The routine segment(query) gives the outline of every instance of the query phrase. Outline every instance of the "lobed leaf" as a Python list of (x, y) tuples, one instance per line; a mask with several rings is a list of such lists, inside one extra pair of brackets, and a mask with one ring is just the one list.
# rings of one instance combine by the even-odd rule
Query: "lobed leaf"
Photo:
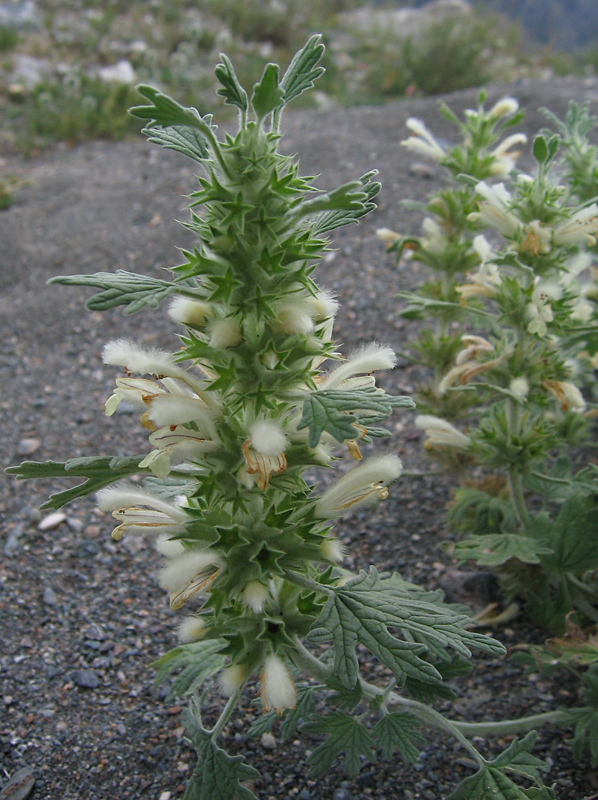
[(310, 38), (304, 47), (295, 54), (280, 83), (280, 87), (283, 92), (283, 99), (285, 105), (308, 89), (313, 87), (314, 83), (325, 71), (323, 67), (317, 65), (324, 53), (325, 48), (321, 41), (321, 35), (317, 34)]
[(164, 683), (176, 669), (183, 669), (174, 679), (167, 696), (168, 701), (175, 697), (181, 697), (192, 694), (200, 688), (203, 683), (223, 668), (226, 658), (218, 652), (223, 649), (224, 643), (220, 640), (202, 640), (174, 648), (162, 656), (151, 665), (157, 670), (154, 685), (158, 685)]
[(102, 311), (120, 305), (126, 305), (125, 314), (133, 314), (147, 305), (154, 308), (165, 298), (176, 291), (177, 284), (169, 281), (160, 280), (119, 269), (114, 273), (101, 272), (90, 275), (57, 276), (50, 279), (47, 283), (52, 284), (91, 286), (104, 290), (87, 299), (86, 308)]
[(412, 714), (400, 712), (393, 712), (383, 716), (374, 727), (372, 733), (378, 747), (382, 749), (383, 756), (388, 760), (392, 759), (395, 748), (399, 750), (401, 756), (406, 763), (415, 763), (425, 743), (425, 739), (419, 731), (420, 723)]
[(221, 84), (223, 88), (217, 90), (217, 94), (223, 97), (226, 104), (237, 106), (244, 114), (247, 110), (248, 106), (248, 100), (246, 92), (240, 84), (238, 80), (231, 62), (225, 54), (220, 54), (221, 62), (216, 66), (215, 71), (216, 77)]
[(70, 489), (50, 495), (49, 499), (41, 506), (42, 509), (49, 508), (57, 509), (77, 498), (89, 495), (114, 482), (130, 475), (146, 471), (138, 467), (142, 457), (99, 456), (95, 457), (82, 457), (70, 459), (65, 462), (56, 462), (52, 461), (40, 462), (27, 461), (15, 466), (7, 468), (5, 472), (15, 475), (20, 480), (62, 477), (85, 477), (85, 481)]
[(504, 533), (498, 533), (473, 536), (455, 545), (455, 554), (459, 559), (476, 561), (477, 565), (490, 566), (499, 566), (514, 558), (524, 563), (533, 564), (540, 564), (540, 555), (552, 555), (552, 549), (527, 536)]
[(343, 767), (346, 773), (352, 778), (356, 778), (360, 770), (360, 756), (363, 755), (373, 762), (377, 761), (375, 752), (376, 744), (366, 727), (356, 719), (340, 711), (336, 711), (326, 716), (318, 716), (312, 721), (301, 726), (302, 732), (327, 734), (328, 738), (311, 753), (307, 760), (310, 767), (310, 774), (315, 777), (323, 774), (330, 769), (336, 757), (341, 753), (345, 755)]

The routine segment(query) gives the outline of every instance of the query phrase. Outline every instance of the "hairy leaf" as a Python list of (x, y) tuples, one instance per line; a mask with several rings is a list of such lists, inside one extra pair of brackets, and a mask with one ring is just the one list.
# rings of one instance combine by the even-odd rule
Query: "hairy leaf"
[(199, 711), (192, 706), (183, 712), (182, 719), (197, 751), (198, 760), (182, 800), (257, 800), (255, 794), (241, 782), (259, 777), (259, 771), (245, 763), (243, 756), (231, 756), (218, 746), (215, 741), (201, 725)]
[(56, 462), (52, 461), (40, 462), (27, 461), (7, 469), (6, 472), (17, 476), (17, 479), (34, 479), (62, 477), (85, 477), (87, 480), (70, 489), (50, 495), (49, 499), (41, 506), (42, 509), (49, 508), (57, 509), (77, 498), (91, 494), (118, 480), (133, 474), (146, 471), (138, 467), (142, 457), (99, 456), (95, 457), (82, 457), (70, 459), (65, 462)]
[(284, 92), (279, 85), (279, 68), (277, 64), (269, 63), (265, 67), (259, 82), (254, 87), (251, 102), (258, 119), (262, 119), (282, 104)]
[(312, 777), (322, 775), (330, 769), (336, 757), (341, 753), (345, 754), (343, 767), (346, 773), (352, 778), (356, 778), (360, 770), (360, 756), (364, 755), (372, 762), (376, 761), (375, 749), (376, 743), (365, 726), (352, 717), (340, 711), (336, 711), (326, 716), (319, 716), (311, 722), (302, 726), (301, 732), (327, 734), (328, 738), (311, 753), (307, 760)]
[(310, 38), (306, 44), (293, 58), (280, 83), (280, 87), (283, 92), (284, 105), (292, 100), (314, 85), (315, 81), (323, 74), (325, 68), (316, 66), (323, 55), (325, 49), (321, 41), (321, 36), (317, 34)]
[(135, 313), (146, 305), (155, 308), (165, 298), (176, 291), (177, 283), (156, 279), (119, 269), (114, 273), (107, 273), (103, 272), (87, 275), (58, 276), (50, 279), (47, 283), (52, 284), (91, 286), (104, 290), (90, 297), (85, 304), (88, 309), (102, 311), (120, 305), (128, 306), (123, 313), (128, 314)]
[(374, 209), (376, 205), (373, 201), (381, 189), (381, 184), (373, 179), (378, 173), (376, 169), (360, 177), (359, 183), (362, 191), (365, 195), (361, 208), (349, 210), (345, 209), (324, 211), (319, 213), (315, 219), (312, 228), (312, 233), (317, 236), (346, 225), (358, 222), (360, 218)]
[(529, 800), (530, 794), (512, 781), (504, 772), (510, 772), (521, 775), (533, 780), (538, 788), (542, 790), (541, 773), (549, 768), (544, 762), (532, 755), (530, 751), (538, 737), (536, 731), (531, 731), (521, 740), (515, 739), (506, 751), (490, 762), (485, 762), (477, 773), (461, 782), (455, 791), (451, 793), (447, 800)]
[(598, 508), (592, 498), (577, 494), (566, 499), (556, 519), (548, 524), (537, 524), (531, 527), (529, 533), (552, 550), (551, 554), (543, 555), (540, 561), (545, 568), (559, 572), (581, 572), (598, 567)]
[(456, 544), (455, 554), (459, 559), (476, 561), (477, 564), (485, 566), (499, 566), (512, 558), (516, 558), (523, 563), (534, 564), (540, 563), (540, 555), (548, 555), (552, 553), (552, 549), (527, 536), (502, 533), (473, 536)]
[[(463, 628), (470, 618), (440, 603), (432, 603), (419, 599), (416, 593), (394, 586), (383, 586), (374, 567), (370, 567), (370, 573), (364, 572), (341, 587), (331, 588), (331, 594), (307, 638), (314, 643), (323, 643), (332, 637), (335, 657), (335, 673), (347, 688), (353, 688), (357, 684), (359, 667), (355, 651), (357, 644), (363, 645), (392, 671), (399, 685), (403, 684), (407, 677), (434, 683), (441, 681), (441, 674), (425, 657), (449, 661), (448, 647), (466, 657), (471, 655), (470, 646), (495, 654), (503, 653), (505, 648), (496, 641)], [(407, 639), (401, 640), (390, 633), (389, 628), (399, 628)]]
[(363, 425), (367, 427), (374, 423), (391, 415), (394, 407), (414, 408), (416, 404), (407, 396), (392, 397), (377, 388), (348, 391), (340, 390), (325, 390), (309, 393), (304, 401), (302, 418), (297, 429), (309, 427), (308, 445), (313, 448), (317, 445), (324, 431), (340, 442), (358, 437), (359, 433), (354, 425)]
[(182, 668), (181, 672), (175, 677), (168, 693), (167, 700), (193, 694), (208, 679), (224, 667), (225, 659), (219, 652), (224, 646), (223, 641), (215, 640), (203, 640), (177, 647), (169, 651), (151, 665), (157, 670), (154, 684), (158, 685), (164, 683), (174, 671)]
[(244, 114), (248, 109), (248, 99), (245, 91), (240, 84), (238, 80), (231, 62), (225, 54), (220, 54), (221, 62), (215, 67), (215, 74), (223, 88), (217, 90), (217, 93), (224, 98), (226, 104), (237, 106)]
[(375, 726), (372, 732), (373, 736), (385, 759), (390, 760), (392, 759), (395, 748), (399, 750), (401, 756), (406, 763), (415, 763), (425, 743), (425, 739), (419, 731), (420, 724), (414, 716), (408, 713), (400, 713), (396, 712), (384, 715)]

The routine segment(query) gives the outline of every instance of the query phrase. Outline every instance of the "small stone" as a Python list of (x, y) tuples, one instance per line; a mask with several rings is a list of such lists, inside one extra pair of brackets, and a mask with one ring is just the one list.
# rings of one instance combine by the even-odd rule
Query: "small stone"
[(75, 671), (72, 675), (73, 681), (79, 686), (83, 688), (96, 689), (100, 684), (100, 679), (94, 671), (89, 669), (82, 669)]
[(333, 800), (352, 800), (352, 794), (346, 789), (342, 788), (335, 791), (333, 796)]
[(38, 530), (43, 532), (51, 530), (56, 528), (66, 520), (66, 515), (61, 512), (55, 512), (48, 515), (41, 520), (37, 526)]
[(431, 166), (427, 164), (419, 162), (413, 162), (409, 168), (409, 172), (412, 176), (421, 178), (430, 179), (434, 178), (437, 174), (437, 171)]
[(17, 451), (18, 455), (23, 456), (30, 455), (34, 453), (41, 445), (40, 439), (36, 438), (25, 438), (20, 440), (17, 446)]
[(302, 789), (298, 796), (298, 800), (311, 800), (311, 795), (310, 793), (306, 788)]
[(261, 743), (262, 747), (266, 750), (276, 750), (277, 744), (275, 738), (271, 733), (267, 732), (262, 735), (261, 739)]
[(0, 800), (25, 800), (30, 794), (34, 786), (35, 781), (31, 767), (25, 767), (14, 774), (10, 780), (0, 793)]
[(66, 522), (69, 529), (77, 533), (82, 531), (84, 527), (84, 523), (76, 517), (67, 517)]
[(50, 586), (46, 586), (43, 591), (42, 599), (45, 605), (52, 606), (56, 606), (58, 602), (57, 597), (53, 590)]

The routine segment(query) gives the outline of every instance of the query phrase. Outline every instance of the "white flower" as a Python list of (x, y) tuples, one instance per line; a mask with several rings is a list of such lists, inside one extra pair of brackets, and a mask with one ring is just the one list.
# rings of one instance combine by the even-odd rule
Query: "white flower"
[(207, 627), (205, 622), (202, 617), (196, 616), (189, 616), (181, 621), (177, 629), (177, 633), (179, 641), (184, 644), (194, 642), (200, 639), (205, 633)]
[(406, 148), (413, 151), (427, 156), (439, 162), (446, 156), (445, 152), (422, 121), (415, 118), (409, 118), (406, 123), (407, 128), (414, 134), (401, 142)]
[(235, 664), (223, 670), (218, 677), (218, 683), (220, 691), (225, 697), (229, 697), (235, 694), (242, 687), (245, 682), (247, 674), (247, 668), (241, 664)]
[(517, 159), (521, 151), (511, 151), (512, 147), (518, 144), (526, 144), (527, 138), (523, 133), (517, 133), (507, 137), (495, 148), (489, 153), (493, 157), (494, 161), (490, 168), (491, 175), (501, 177), (506, 177), (513, 171)]
[(544, 380), (543, 384), (557, 399), (561, 404), (561, 411), (565, 412), (569, 409), (580, 412), (586, 410), (586, 403), (578, 387), (574, 384), (570, 382)]
[(468, 282), (456, 287), (456, 291), (461, 295), (461, 305), (465, 307), (468, 297), (486, 297), (491, 299), (496, 297), (498, 289), (501, 283), (500, 273), (498, 267), (492, 263), (483, 263), (477, 273), (468, 276)]
[(425, 235), (421, 240), (422, 248), (428, 252), (437, 255), (444, 253), (447, 248), (447, 239), (441, 226), (431, 218), (425, 217), (422, 224)]
[(213, 316), (213, 306), (207, 302), (195, 300), (186, 297), (178, 296), (171, 303), (168, 310), (169, 315), (173, 321), (188, 325), (193, 327), (200, 328), (204, 327), (206, 323), (206, 318)]
[(149, 374), (161, 377), (165, 376), (184, 379), (188, 378), (188, 373), (183, 369), (177, 366), (172, 355), (164, 351), (156, 349), (145, 349), (128, 340), (121, 339), (108, 342), (104, 347), (102, 356), (105, 364), (112, 365), (119, 365), (125, 367), (130, 371), (142, 374)]
[(261, 614), (269, 595), (269, 591), (267, 587), (258, 580), (252, 580), (247, 582), (241, 594), (241, 599), (243, 603), (257, 614)]
[(493, 259), (496, 255), (495, 252), (490, 244), (483, 234), (480, 234), (474, 237), (472, 244), (474, 250), (480, 258), (482, 264)]
[(482, 337), (475, 335), (463, 335), (461, 338), (466, 347), (458, 353), (455, 364), (460, 365), (475, 358), (481, 353), (493, 352), (494, 348), (492, 344)]
[(490, 186), (483, 181), (476, 185), (476, 191), (483, 199), (480, 203), (480, 217), (488, 224), (494, 227), (506, 237), (514, 237), (521, 228), (521, 222), (508, 207), (511, 201), (511, 196), (502, 183)]
[(546, 323), (553, 321), (553, 313), (549, 301), (550, 297), (549, 293), (544, 290), (550, 288), (539, 283), (535, 288), (533, 292), (531, 301), (526, 308), (526, 318), (528, 321), (527, 329), (529, 333), (538, 335), (541, 339), (547, 336), (547, 327)]
[(126, 532), (133, 533), (148, 533), (173, 534), (184, 531), (184, 524), (190, 521), (190, 517), (180, 506), (161, 500), (150, 493), (138, 488), (124, 484), (102, 489), (96, 495), (98, 506), (102, 511), (111, 511), (114, 518), (121, 522), (113, 531), (111, 536), (118, 541)]
[(459, 450), (465, 450), (471, 445), (471, 439), (460, 431), (447, 421), (436, 416), (430, 415), (418, 415), (415, 420), (416, 427), (424, 430), (428, 438), (424, 445), (426, 449), (433, 449), (437, 447), (448, 447)]
[[(220, 442), (212, 426), (205, 425), (197, 431), (182, 425), (172, 425), (159, 428), (149, 435), (149, 442), (154, 448), (138, 465), (142, 468), (149, 468), (158, 478), (164, 478), (169, 474), (173, 465), (188, 460), (197, 460), (204, 454), (220, 447)], [(199, 427), (196, 421), (195, 426)]]
[(380, 346), (373, 343), (358, 350), (343, 363), (328, 375), (320, 386), (321, 389), (338, 389), (348, 379), (354, 376), (367, 374), (379, 370), (392, 369), (396, 362), (396, 354), (391, 348)]
[(522, 399), (526, 398), (529, 392), (529, 384), (526, 378), (522, 376), (512, 379), (509, 385), (509, 389), (511, 393)]
[(210, 346), (216, 349), (228, 348), (238, 346), (242, 341), (242, 335), (238, 321), (229, 316), (224, 318), (212, 320), (209, 324), (210, 341), (209, 342)]
[(585, 243), (591, 246), (596, 243), (596, 239), (595, 234), (598, 233), (598, 204), (594, 203), (581, 209), (575, 213), (567, 220), (555, 228), (553, 234), (553, 241), (556, 246), (573, 246), (578, 244)]
[(260, 680), (264, 711), (275, 710), (279, 715), (287, 708), (291, 709), (296, 707), (296, 691), (293, 679), (283, 660), (274, 653), (266, 657)]
[(527, 232), (521, 247), (521, 252), (528, 252), (534, 257), (540, 254), (549, 254), (551, 247), (551, 238), (552, 236), (551, 229), (544, 227), (539, 220), (534, 220), (529, 223)]
[(316, 516), (320, 518), (329, 518), (342, 515), (354, 505), (373, 502), (377, 499), (385, 499), (388, 495), (388, 484), (397, 479), (402, 472), (402, 464), (399, 458), (393, 455), (386, 455), (370, 459), (363, 464), (353, 469), (341, 478), (331, 487), (323, 493), (316, 503), (315, 510)]
[(317, 322), (321, 322), (335, 316), (340, 305), (331, 292), (326, 290), (316, 291), (315, 295), (310, 295), (307, 299), (309, 305), (312, 309), (313, 319)]
[(187, 599), (212, 582), (223, 568), (224, 564), (220, 553), (208, 549), (204, 550), (188, 549), (185, 553), (170, 560), (169, 564), (160, 571), (159, 578), (159, 585), (170, 593), (170, 605), (173, 610), (177, 610), (183, 606)]
[(258, 420), (250, 427), (249, 434), (249, 442), (251, 447), (258, 452), (265, 456), (275, 456), (281, 454), (286, 448), (288, 444), (288, 440), (282, 429), (281, 424), (276, 420)]
[(489, 117), (494, 120), (498, 120), (506, 116), (510, 116), (516, 113), (519, 107), (518, 101), (514, 98), (510, 97), (504, 97), (497, 102), (488, 112)]
[(389, 247), (401, 238), (399, 233), (387, 228), (381, 228), (376, 230), (376, 235)]
[(287, 334), (308, 334), (314, 331), (314, 317), (317, 312), (311, 297), (306, 296), (304, 292), (294, 292), (291, 296), (274, 304), (274, 311), (277, 319), (272, 323), (272, 331)]

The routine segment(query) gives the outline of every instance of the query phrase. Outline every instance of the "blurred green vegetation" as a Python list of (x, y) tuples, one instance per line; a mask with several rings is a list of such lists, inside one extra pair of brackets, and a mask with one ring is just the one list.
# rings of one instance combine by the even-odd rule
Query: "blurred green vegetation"
[[(154, 84), (204, 113), (213, 109), (213, 67), (222, 49), (230, 55), (243, 85), (250, 86), (257, 81), (268, 59), (286, 66), (294, 53), (313, 32), (321, 32), (328, 47), (325, 58), (326, 74), (311, 97), (311, 103), (377, 103), (406, 95), (435, 95), (495, 81), (510, 81), (521, 77), (598, 71), (598, 48), (581, 54), (554, 53), (549, 47), (530, 47), (517, 24), (501, 16), (474, 11), (427, 23), (417, 35), (406, 36), (382, 24), (356, 28), (349, 12), (369, 6), (364, 0), (274, 0), (78, 0), (67, 5), (59, 0), (45, 0), (37, 29), (20, 31), (0, 26), (0, 115), (3, 146), (11, 139), (14, 147), (31, 154), (51, 141), (77, 142), (94, 137), (119, 138), (139, 128), (125, 111), (137, 99), (131, 86), (101, 79), (101, 69), (125, 60), (135, 73), (136, 82)], [(24, 56), (43, 66), (38, 83), (12, 79), (14, 67)], [(396, 3), (377, 3), (371, 14), (384, 10), (397, 9)]]

